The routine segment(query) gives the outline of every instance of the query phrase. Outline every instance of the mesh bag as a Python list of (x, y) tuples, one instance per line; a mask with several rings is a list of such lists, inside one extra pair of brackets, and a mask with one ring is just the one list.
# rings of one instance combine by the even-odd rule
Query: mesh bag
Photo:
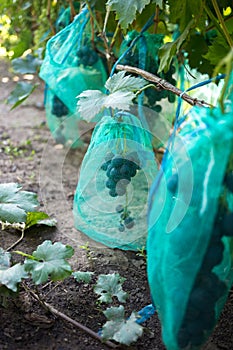
[[(166, 73), (162, 72), (158, 73), (160, 61), (159, 60), (158, 53), (160, 48), (163, 44), (164, 38), (164, 34), (153, 34), (146, 31), (139, 33), (134, 30), (129, 32), (128, 32), (120, 48), (120, 63), (124, 65), (128, 65), (138, 67), (159, 76), (169, 82), (173, 85), (176, 85), (176, 80), (172, 77), (176, 70), (173, 64)], [(175, 94), (167, 90), (157, 90), (150, 88), (146, 89), (143, 95), (143, 105), (148, 107), (152, 109), (157, 112), (161, 112), (162, 106), (160, 101), (165, 98), (167, 98), (169, 102), (174, 103), (175, 101)], [(167, 110), (167, 104), (166, 107)]]
[(136, 250), (145, 246), (147, 230), (146, 220), (148, 189), (156, 173), (156, 165), (151, 145), (149, 133), (143, 128), (139, 119), (133, 115), (123, 113), (113, 117), (105, 116), (95, 127), (89, 147), (82, 164), (79, 180), (74, 200), (74, 207), (73, 211), (75, 220), (75, 226), (94, 240), (112, 248), (119, 248), (127, 250)]
[[(198, 349), (205, 341), (214, 327), (225, 302), (233, 281), (233, 211), (233, 172), (233, 124), (232, 109), (229, 105), (226, 109), (226, 113), (222, 114), (220, 108), (208, 109), (195, 107), (189, 112), (188, 119), (181, 131), (173, 140), (172, 151), (167, 153), (160, 171), (151, 189), (148, 216), (149, 231), (147, 244), (148, 262), (148, 278), (152, 297), (161, 321), (163, 340), (168, 350), (189, 349)], [(232, 95), (227, 96), (232, 102)], [(232, 88), (232, 76), (230, 85)]]
[(46, 94), (45, 101), (46, 118), (48, 126), (50, 130), (53, 137), (58, 144), (63, 144), (68, 147), (74, 148), (83, 146), (83, 141), (79, 138), (78, 127), (78, 121), (76, 115), (72, 113), (62, 101), (55, 95), (51, 89), (47, 87), (45, 93)]
[(91, 47), (90, 38), (91, 34), (91, 30), (89, 22), (89, 14), (87, 10), (83, 10), (80, 14), (76, 16), (73, 22), (50, 39), (47, 44), (45, 58), (41, 67), (40, 76), (69, 109), (72, 113), (76, 112), (76, 97), (83, 91), (87, 89), (102, 89), (107, 78), (105, 69), (101, 60), (95, 51)]
[(71, 14), (70, 7), (69, 7), (65, 9), (63, 7), (60, 11), (59, 16), (57, 19), (55, 24), (56, 32), (58, 32), (68, 26), (71, 22)]
[[(66, 106), (73, 117), (76, 116), (77, 120), (80, 119), (79, 114), (76, 109), (78, 95), (85, 90), (90, 89), (95, 89), (102, 90), (107, 77), (105, 69), (101, 59), (91, 46), (91, 30), (88, 11), (85, 8), (80, 14), (76, 16), (73, 22), (50, 39), (47, 43), (45, 57), (39, 75), (47, 84), (49, 88)], [(57, 127), (52, 125), (50, 117), (51, 131)], [(74, 141), (78, 138), (78, 131), (76, 128), (76, 137)]]

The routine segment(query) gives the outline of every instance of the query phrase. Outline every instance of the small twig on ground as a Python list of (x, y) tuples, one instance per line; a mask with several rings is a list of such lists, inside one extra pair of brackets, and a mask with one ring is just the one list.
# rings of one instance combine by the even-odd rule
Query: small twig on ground
[(156, 85), (157, 89), (161, 89), (170, 91), (176, 95), (179, 96), (192, 106), (196, 105), (202, 107), (206, 106), (205, 105), (209, 107), (213, 107), (213, 106), (203, 100), (200, 100), (192, 97), (182, 91), (165, 80), (153, 74), (139, 68), (126, 65), (117, 65), (116, 69), (119, 70), (124, 70), (130, 73), (137, 74), (143, 77), (144, 79), (154, 83)]
[(116, 344), (115, 344), (110, 341), (103, 341), (102, 337), (98, 335), (98, 334), (87, 327), (76, 321), (65, 314), (61, 312), (48, 303), (43, 301), (37, 293), (36, 293), (23, 284), (25, 290), (31, 294), (33, 298), (39, 302), (45, 309), (47, 311), (48, 311), (54, 315), (70, 323), (88, 334), (93, 338), (99, 341), (110, 348), (115, 349), (119, 348), (120, 347)]

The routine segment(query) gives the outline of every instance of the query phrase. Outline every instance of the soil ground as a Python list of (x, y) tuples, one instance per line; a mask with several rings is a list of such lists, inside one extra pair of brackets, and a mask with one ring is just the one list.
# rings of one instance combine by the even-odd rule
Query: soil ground
[[(76, 252), (72, 261), (73, 269), (94, 271), (95, 275), (116, 272), (126, 278), (124, 288), (130, 295), (125, 307), (128, 316), (134, 310), (138, 311), (150, 302), (150, 295), (147, 281), (145, 260), (134, 252), (128, 252), (97, 247), (91, 248), (92, 259), (88, 258), (87, 253), (79, 246), (91, 240), (75, 229), (73, 224), (72, 209), (73, 196), (77, 183), (79, 167), (88, 144), (89, 134), (84, 135), (84, 148), (66, 151), (61, 145), (56, 145), (50, 136), (50, 132), (46, 124), (45, 112), (43, 108), (43, 83), (24, 104), (12, 111), (4, 101), (15, 86), (17, 77), (8, 71), (8, 63), (0, 60), (0, 103), (0, 182), (19, 182), (24, 189), (36, 192), (39, 198), (41, 209), (57, 219), (58, 223), (56, 228), (34, 227), (26, 231), (23, 241), (17, 246), (18, 250), (30, 253), (46, 239), (72, 245)], [(105, 345), (101, 344), (82, 331), (45, 311), (37, 302), (33, 300), (22, 290), (16, 298), (9, 299), (6, 307), (0, 305), (0, 349), (15, 350), (32, 350), (36, 349), (45, 350), (100, 350), (109, 348)], [(79, 284), (69, 277), (62, 283), (53, 284), (49, 283), (40, 288), (40, 292), (47, 302), (51, 304), (60, 311), (97, 332), (103, 323), (105, 319), (96, 302), (97, 298), (93, 291), (93, 285)], [(228, 301), (213, 334), (204, 349), (213, 350), (233, 350), (233, 297), (230, 293)], [(156, 315), (146, 322), (144, 335), (130, 348), (141, 350), (164, 350), (160, 335), (161, 329)], [(6, 249), (19, 238), (19, 233), (12, 231), (0, 231), (0, 246)]]

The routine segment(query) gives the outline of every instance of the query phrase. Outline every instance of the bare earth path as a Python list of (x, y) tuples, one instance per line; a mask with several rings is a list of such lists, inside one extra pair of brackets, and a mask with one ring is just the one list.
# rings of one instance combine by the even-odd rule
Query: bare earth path
[[(7, 63), (0, 60), (0, 182), (19, 182), (25, 190), (30, 190), (38, 193), (42, 210), (55, 217), (59, 221), (56, 229), (38, 227), (28, 230), (23, 242), (16, 248), (30, 254), (36, 247), (46, 239), (72, 245), (75, 250), (75, 257), (71, 260), (74, 270), (93, 270), (96, 274), (118, 272), (127, 279), (123, 287), (130, 295), (126, 308), (127, 314), (139, 310), (150, 302), (150, 296), (147, 283), (145, 261), (133, 252), (125, 252), (97, 247), (91, 248), (93, 259), (88, 259), (85, 252), (79, 246), (91, 240), (75, 229), (73, 225), (72, 208), (73, 195), (76, 187), (79, 167), (87, 146), (89, 135), (84, 135), (85, 147), (81, 150), (72, 150), (68, 152), (63, 148), (55, 144), (45, 123), (45, 113), (43, 109), (43, 88), (42, 83), (37, 91), (21, 106), (10, 112), (10, 108), (3, 103), (9, 93), (15, 86), (14, 75), (9, 73)], [(67, 323), (48, 314), (33, 300), (21, 291), (19, 297), (9, 301), (7, 309), (0, 305), (0, 349), (17, 350), (32, 350), (36, 349), (45, 350), (95, 350), (108, 349), (105, 345), (99, 343), (86, 334)], [(70, 278), (59, 284), (55, 288), (50, 284), (44, 286), (40, 292), (46, 297), (46, 301), (79, 322), (97, 332), (106, 319), (99, 310), (96, 303), (97, 298), (92, 290), (92, 286), (79, 284)], [(212, 337), (207, 345), (206, 350), (233, 350), (233, 300), (230, 294), (228, 303)], [(144, 332), (144, 336), (131, 348), (141, 350), (164, 350), (161, 340), (158, 318), (154, 316), (144, 325), (148, 327)], [(0, 245), (5, 249), (18, 239), (18, 234), (14, 232), (0, 231)]]

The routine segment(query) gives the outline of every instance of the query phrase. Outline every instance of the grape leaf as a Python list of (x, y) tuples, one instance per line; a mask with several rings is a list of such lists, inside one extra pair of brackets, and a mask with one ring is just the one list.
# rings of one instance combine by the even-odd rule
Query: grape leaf
[(121, 91), (132, 92), (136, 91), (140, 89), (144, 86), (146, 85), (146, 81), (144, 79), (128, 75), (127, 76), (125, 71), (120, 71), (107, 80), (105, 84), (106, 89), (108, 89), (110, 93), (113, 93), (120, 90)]
[(0, 184), (0, 220), (4, 222), (14, 223), (21, 222), (26, 222), (27, 216), (27, 212), (35, 211), (36, 207), (39, 205), (36, 194), (31, 192), (25, 191), (21, 191), (21, 186), (16, 183), (7, 183), (3, 184)]
[(85, 272), (81, 271), (75, 271), (77, 272), (73, 272), (72, 274), (76, 281), (80, 282), (81, 281), (85, 283), (89, 283), (91, 281), (92, 275), (95, 273), (93, 272), (88, 272), (90, 271)]
[(194, 23), (194, 20), (191, 20), (183, 32), (175, 41), (166, 43), (159, 50), (159, 52), (160, 64), (158, 72), (164, 71), (166, 73), (169, 69), (171, 62), (176, 53), (178, 53), (181, 47), (181, 46), (186, 39), (189, 34), (189, 32), (192, 27)]
[(36, 251), (34, 251), (32, 255), (33, 259), (29, 258), (26, 259), (24, 265), (27, 272), (31, 273), (33, 281), (38, 285), (47, 281), (50, 276), (53, 281), (62, 280), (70, 275), (72, 271), (70, 264), (65, 259), (72, 257), (74, 251), (72, 247), (63, 244), (59, 242), (52, 244), (52, 242), (46, 239), (42, 244), (38, 246)]
[(26, 82), (22, 81), (17, 83), (15, 88), (8, 97), (7, 99), (7, 103), (11, 105), (12, 105), (11, 110), (15, 108), (28, 98), (38, 85), (39, 84), (33, 84)]
[(46, 225), (51, 227), (56, 226), (57, 220), (53, 218), (51, 219), (46, 213), (42, 212), (28, 212), (27, 215), (26, 224), (26, 228), (28, 228), (35, 225)]
[[(78, 97), (78, 101), (77, 105), (79, 113), (83, 119), (89, 122), (93, 120), (98, 113), (102, 112), (106, 108), (110, 107), (114, 109), (117, 108), (120, 110), (129, 110), (133, 100), (136, 97), (135, 92), (139, 89), (143, 87), (146, 83), (143, 79), (130, 76), (125, 76), (125, 72), (118, 72), (108, 79), (104, 86), (109, 90), (110, 94), (105, 94), (98, 90), (87, 90), (81, 93)], [(101, 114), (99, 117), (101, 118)]]
[(169, 2), (170, 22), (175, 24), (175, 23), (179, 24), (179, 29), (182, 33), (185, 28), (193, 17), (196, 20), (203, 12), (203, 1), (201, 0), (184, 0), (180, 1), (174, 0), (169, 0)]
[(22, 74), (32, 74), (37, 73), (38, 69), (40, 66), (42, 61), (30, 54), (23, 58), (16, 58), (11, 61), (14, 72)]
[(92, 121), (98, 113), (99, 114), (104, 108), (104, 104), (106, 96), (105, 94), (98, 90), (85, 90), (87, 91), (83, 91), (79, 96), (78, 94), (79, 101), (78, 99), (77, 107), (81, 117), (82, 118), (88, 122)]
[(134, 311), (131, 315), (129, 319), (125, 320), (124, 306), (120, 305), (119, 307), (112, 307), (107, 309), (104, 314), (108, 320), (104, 325), (102, 329), (102, 335), (103, 339), (107, 340), (108, 339), (112, 339), (122, 344), (129, 345), (134, 342), (142, 335), (143, 331), (143, 327), (136, 323), (137, 315)]
[(160, 9), (163, 9), (163, 0), (154, 0), (153, 3), (154, 3), (158, 6), (159, 6)]
[(113, 301), (112, 297), (116, 296), (120, 302), (126, 302), (127, 296), (128, 298), (128, 293), (123, 291), (122, 286), (125, 280), (126, 279), (122, 277), (118, 274), (113, 273), (115, 274), (99, 275), (98, 278), (97, 283), (95, 287), (94, 288), (94, 292), (101, 296), (97, 299), (102, 302), (110, 303)]
[(137, 11), (138, 11), (140, 14), (145, 7), (145, 6), (150, 3), (150, 0), (126, 0), (128, 1), (122, 0), (108, 0), (107, 5), (108, 7), (109, 5), (111, 10), (116, 12), (116, 19), (119, 20), (120, 26), (121, 24), (122, 29), (127, 29), (128, 25), (132, 23), (135, 20)]
[[(217, 32), (217, 36), (213, 41), (212, 45), (210, 45), (207, 54), (202, 56), (206, 59), (214, 66), (218, 65), (221, 60), (225, 57), (226, 57), (230, 49), (229, 45), (219, 32)], [(230, 36), (233, 38), (233, 19), (231, 18), (226, 22), (226, 26)]]
[(6, 252), (1, 248), (0, 249), (0, 285), (3, 285), (9, 289), (15, 292), (17, 291), (18, 284), (23, 278), (27, 278), (28, 276), (24, 268), (24, 266), (19, 263), (13, 266), (11, 266), (10, 259), (11, 258), (10, 253)]

